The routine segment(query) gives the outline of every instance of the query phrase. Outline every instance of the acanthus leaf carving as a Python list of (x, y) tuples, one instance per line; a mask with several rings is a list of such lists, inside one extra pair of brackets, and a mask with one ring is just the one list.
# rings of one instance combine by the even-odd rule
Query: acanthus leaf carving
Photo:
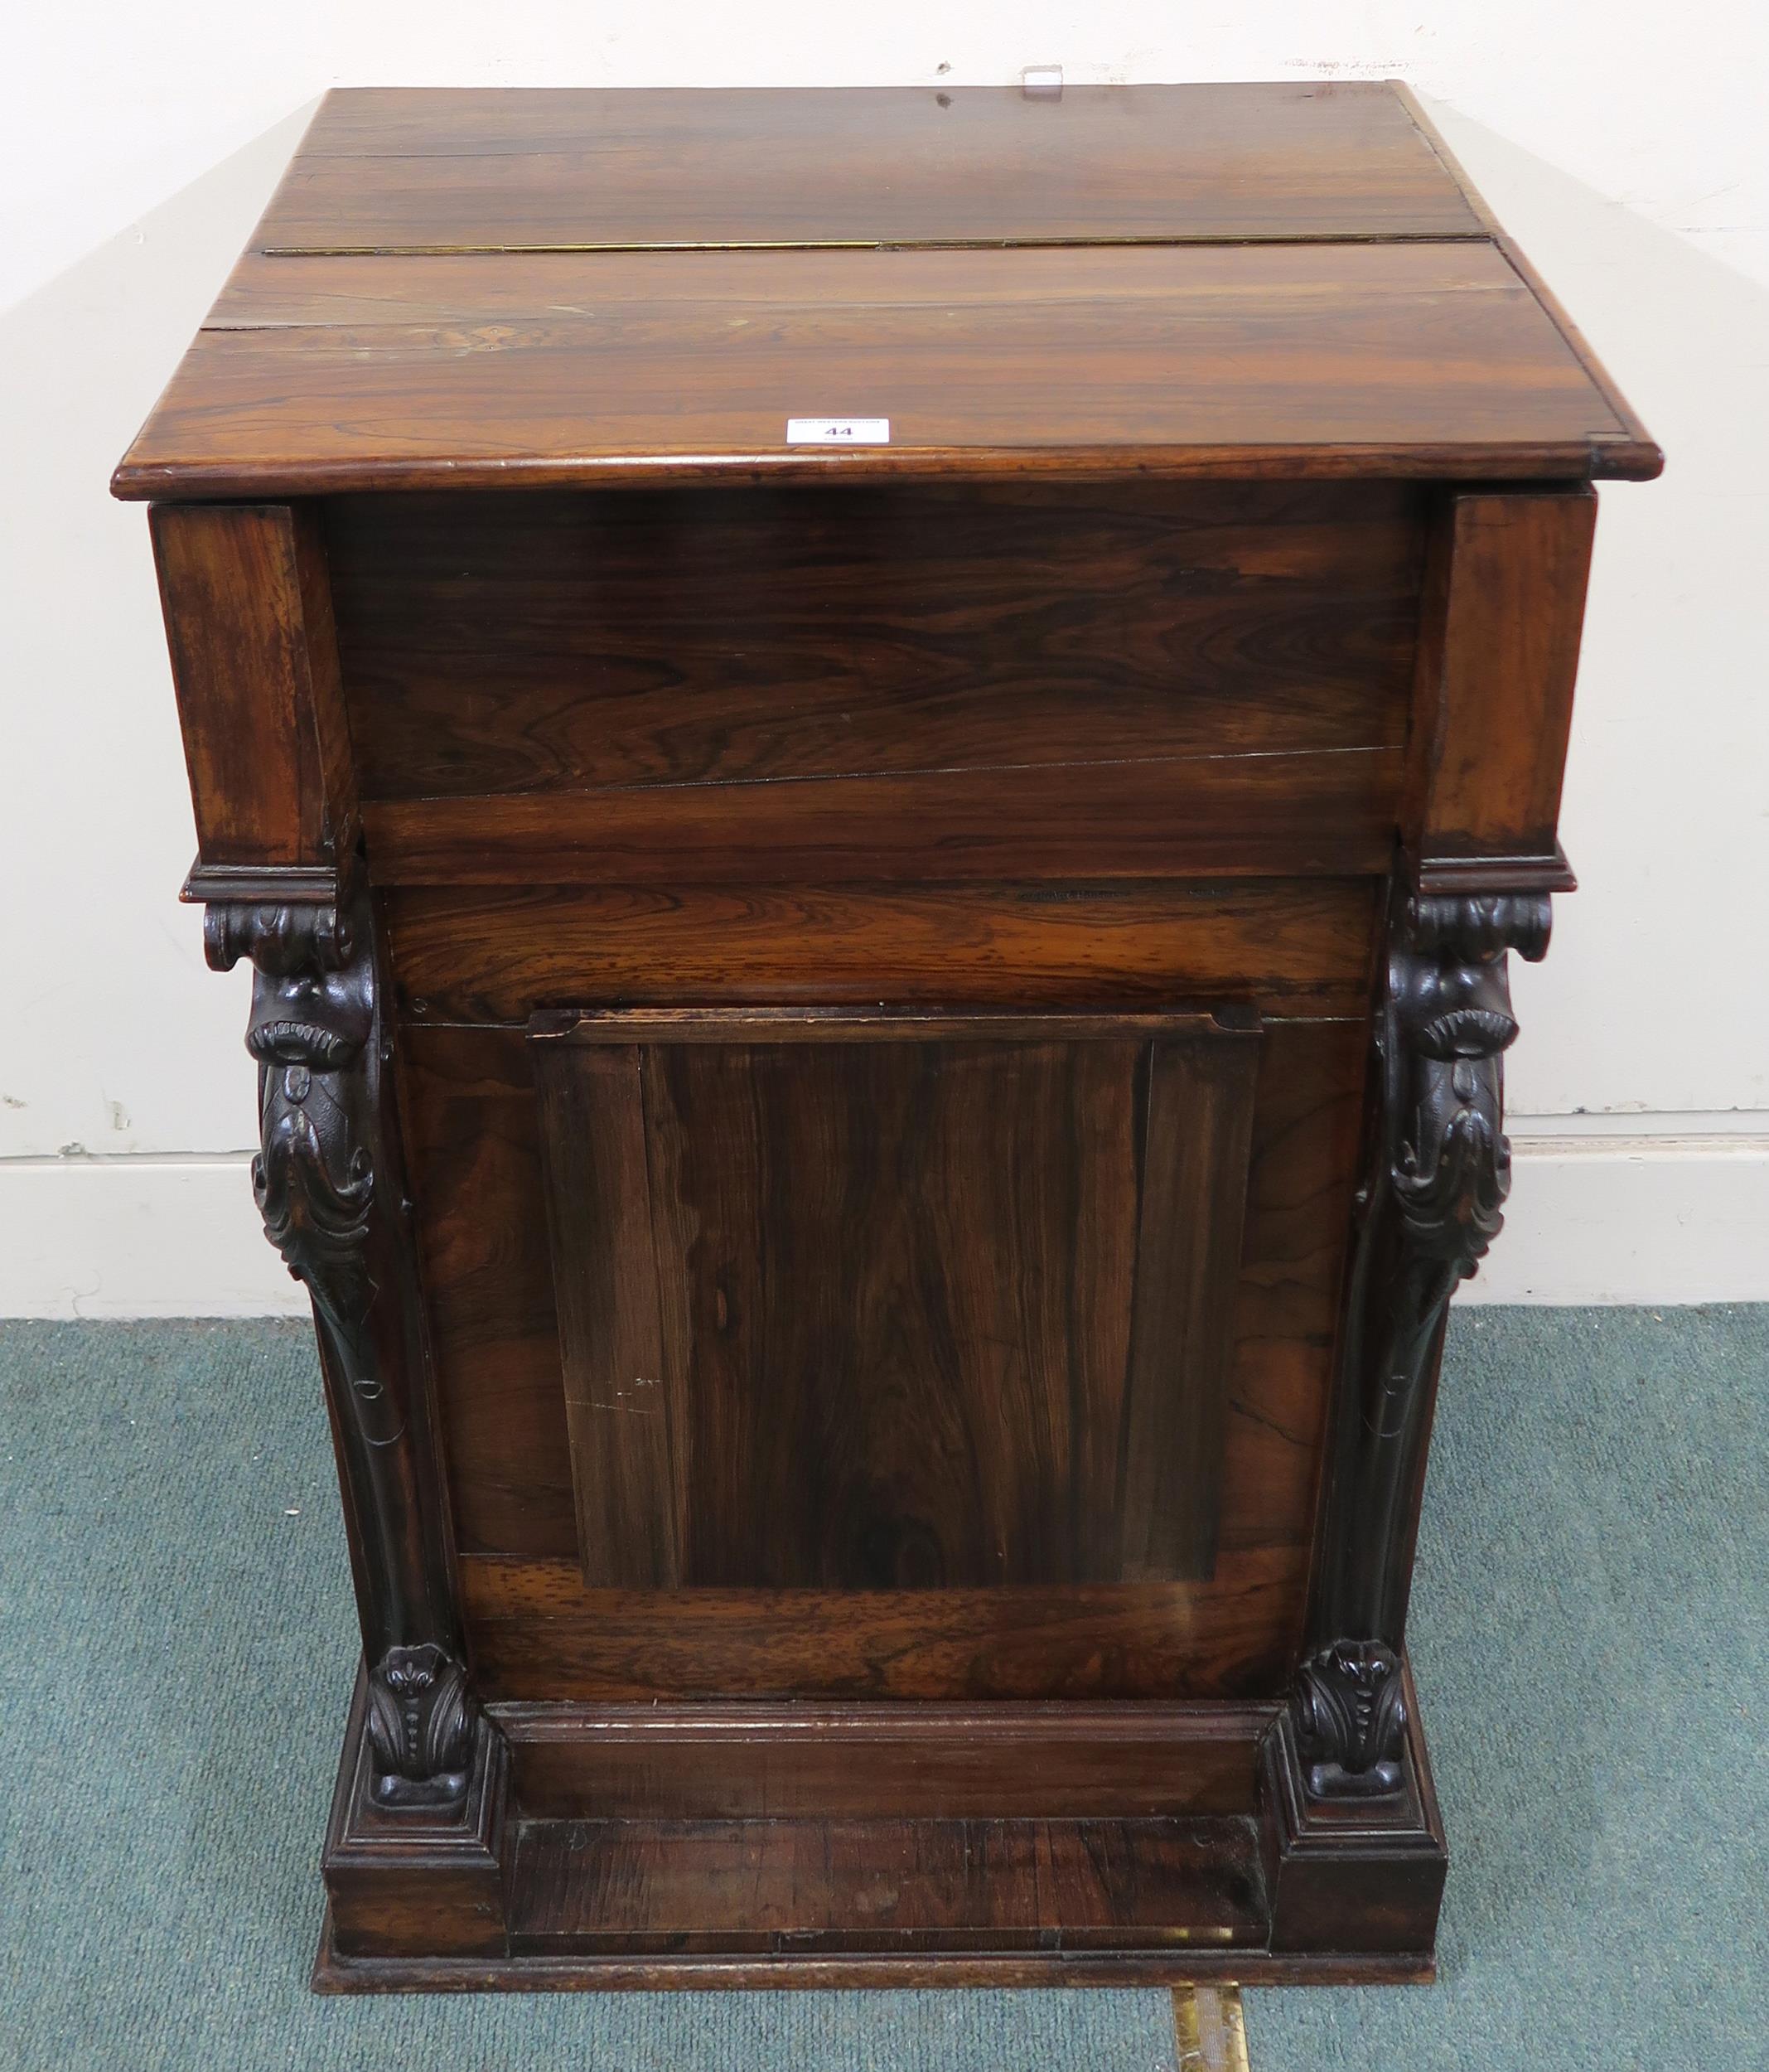
[(1511, 1166), (1503, 1124), (1503, 1055), (1516, 1036), (1506, 966), (1510, 950), (1538, 960), (1547, 950), (1551, 910), (1545, 894), (1411, 898), (1399, 888), (1391, 913), (1386, 990), (1376, 1025), (1377, 1102), (1371, 1168), (1361, 1201), (1342, 1354), (1343, 1366), (1310, 1648), (1299, 1670), (1291, 1712), (1310, 1791), (1318, 1797), (1383, 1794), (1399, 1786), (1407, 1725), (1400, 1650), (1405, 1618), (1410, 1507), (1421, 1467), (1431, 1378), (1452, 1293), (1477, 1266), (1501, 1228)]
[(1394, 1652), (1379, 1643), (1341, 1641), (1330, 1644), (1304, 1661), (1299, 1672), (1294, 1708), (1298, 1742), (1307, 1765), (1305, 1781), (1315, 1796), (1383, 1794), (1399, 1788), (1402, 1753), (1407, 1722), (1399, 1661)]
[(375, 1760), (374, 1796), (384, 1805), (445, 1804), (462, 1798), (466, 1790), (477, 1718), (461, 1663), (433, 1644), (391, 1648), (370, 1673), (368, 1731)]
[(411, 1371), (423, 1357), (415, 1286), (399, 1281), (400, 1235), (384, 1226), (400, 1195), (387, 1126), (372, 929), (365, 899), (354, 912), (328, 904), (210, 904), (205, 919), (208, 961), (221, 970), (249, 956), (254, 971), (247, 1046), (259, 1067), (260, 1148), (252, 1164), (253, 1187), (270, 1242), (309, 1293), (338, 1419), (346, 1487), (361, 1547), (363, 1615), (369, 1660), (369, 1729), (376, 1801), (389, 1808), (447, 1805), (463, 1796), (477, 1716), (456, 1645), (446, 1579), (427, 1520), (409, 1421)]

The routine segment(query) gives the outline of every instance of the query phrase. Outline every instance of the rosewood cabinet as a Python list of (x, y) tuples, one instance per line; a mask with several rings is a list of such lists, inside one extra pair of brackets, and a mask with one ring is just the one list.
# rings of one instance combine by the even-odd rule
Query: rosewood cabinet
[(1370, 85), (1013, 91), (334, 94), (114, 485), (149, 504), (200, 843), (189, 883), (218, 967), (249, 959), (263, 1140), (253, 1177), (268, 1234), (313, 1300), (365, 1645), (326, 1845), (321, 1986), (1409, 1978), (1428, 1975), (1446, 1855), (1404, 1646), (1409, 1579), (1447, 1305), (1501, 1227), (1508, 956), (1539, 957), (1568, 873), (1555, 829), (1598, 478), (1652, 476), (1657, 451), (1401, 90)]

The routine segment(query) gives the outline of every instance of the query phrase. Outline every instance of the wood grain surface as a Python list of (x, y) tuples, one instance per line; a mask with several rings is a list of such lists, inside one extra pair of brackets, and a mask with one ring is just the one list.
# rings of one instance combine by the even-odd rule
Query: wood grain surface
[(533, 1078), (519, 1031), (409, 1026), (402, 1043), (419, 1240), (433, 1303), (433, 1336), (466, 1618), (479, 1673), (496, 1698), (608, 1699), (795, 1690), (795, 1675), (838, 1696), (1041, 1696), (1040, 1672), (1076, 1693), (1096, 1696), (1268, 1695), (1279, 1689), (1301, 1623), (1346, 1218), (1356, 1168), (1365, 1057), (1361, 1026), (1350, 1022), (1269, 1025), (1257, 1091), (1225, 1427), (1217, 1572), (1207, 1583), (969, 1593), (947, 1619), (948, 1593), (868, 1593), (689, 1591), (671, 1603), (650, 1592), (586, 1592), (582, 1581)]
[(414, 1164), (414, 1227), (430, 1308), (432, 1343), (457, 1543), (462, 1548), (574, 1554), (578, 1543), (571, 1460), (547, 1227), (537, 1104), (531, 1064), (520, 1031), (410, 1030), (399, 1049), (407, 1114), (408, 1155)]
[(256, 866), (312, 868), (332, 866), (355, 839), (356, 776), (343, 702), (323, 540), (313, 511), (274, 506), (156, 509), (151, 529), (202, 866), (214, 873)]
[(1214, 1561), (1229, 1329), (1240, 1243), (1259, 1031), (1158, 1018), (805, 1014), (796, 1020), (738, 1010), (602, 1014), (592, 1031), (534, 1032), (554, 1274), (584, 1574), (590, 1586), (932, 1588), (1207, 1576)]
[(1423, 497), (1409, 485), (1162, 485), (1131, 482), (1106, 488), (834, 489), (810, 499), (776, 491), (346, 497), (326, 506), (327, 543), (351, 728), (365, 792), (382, 800), (626, 786), (703, 784), (1216, 753), (1387, 747), (1404, 741), (1417, 616)]
[(1042, 1703), (819, 1705), (800, 1700), (784, 1704), (500, 1705), (495, 1722), (510, 1753), (513, 1790), (527, 1818), (726, 1818), (1155, 1815), (1253, 1812), (1257, 1754), (1277, 1711), (1272, 1705)]
[(1433, 527), (1430, 579), (1421, 620), (1417, 709), (1404, 814), (1410, 844), (1425, 866), (1554, 856), (1597, 511), (1595, 493), (1587, 489), (1530, 495), (1452, 494), (1446, 497)]
[(1085, 1000), (1097, 1009), (1240, 999), (1269, 1017), (1360, 1017), (1365, 1011), (1373, 966), (1376, 891), (1368, 879), (1327, 878), (959, 884), (516, 887), (394, 889), (386, 900), (396, 979), (407, 1017), (423, 1023), (523, 1023), (538, 1009), (646, 1000), (657, 1005), (876, 1004), (885, 993), (901, 1005), (967, 1003), (1056, 1009)]
[(979, 243), (1109, 239), (1479, 235), (1482, 226), (1409, 112), (1384, 82), (1305, 82), (1273, 85), (1066, 86), (1060, 99), (1027, 97), (1017, 87), (654, 91), (348, 90), (327, 95), (254, 241), (261, 250), (589, 248), (636, 244)]
[(937, 1949), (1162, 1949), (1192, 1939), (1216, 1948), (1264, 1942), (1264, 1889), (1253, 1822), (1197, 1819), (751, 1822), (669, 1823), (636, 1821), (531, 1823), (520, 1830), (513, 1877), (523, 1905), (511, 1927), (514, 1951), (582, 1952)]
[(1402, 750), (1374, 748), (934, 771), (773, 782), (365, 801), (363, 824), (378, 880), (395, 886), (586, 884), (681, 887), (979, 879), (1063, 880), (1195, 875), (1374, 874), (1385, 866), (1394, 847), (1402, 777)]
[[(662, 480), (1141, 474), (1572, 479), (1656, 473), (1659, 452), (1473, 193), (1411, 99), (1387, 82), (1072, 89), (1049, 101), (1002, 90), (655, 93), (357, 92), (329, 96), (234, 277), (113, 482), (119, 496), (193, 498)], [(842, 449), (787, 443), (787, 419), (828, 414), (889, 419), (889, 443)]]
[(1255, 1552), (1224, 1552), (1211, 1581), (927, 1590), (588, 1590), (576, 1560), (462, 1555), (459, 1576), (478, 1689), (486, 1700), (637, 1702), (720, 1697), (863, 1700), (1267, 1699), (1280, 1695), (1287, 1682), (1307, 1577), (1307, 1546), (1274, 1546)]
[[(1658, 457), (1630, 433), (1508, 261), (1489, 244), (1273, 244), (992, 251), (767, 252), (262, 259), (277, 283), (300, 275), (302, 299), (277, 309), (241, 299), (229, 325), (201, 332), (114, 480), (119, 495), (212, 498), (446, 487), (452, 490), (788, 474), (814, 478), (1140, 472), (1180, 475), (1574, 477), (1656, 472)], [(827, 414), (888, 418), (890, 444), (842, 448), (787, 444), (787, 419)]]

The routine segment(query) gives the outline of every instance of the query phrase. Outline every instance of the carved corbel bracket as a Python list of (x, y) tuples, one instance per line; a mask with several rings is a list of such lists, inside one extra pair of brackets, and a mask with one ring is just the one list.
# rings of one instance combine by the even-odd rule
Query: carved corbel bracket
[(1412, 1535), (1437, 1361), (1451, 1294), (1476, 1268), (1500, 1230), (1510, 1182), (1510, 1151), (1503, 1130), (1503, 1053), (1517, 1034), (1506, 979), (1508, 951), (1539, 960), (1548, 947), (1551, 905), (1545, 893), (1420, 897), (1399, 886), (1391, 908), (1386, 985), (1375, 1025), (1375, 1095), (1369, 1170), (1361, 1192), (1309, 1648), (1301, 1665), (1290, 1708), (1308, 1791), (1316, 1797), (1381, 1795), (1399, 1789), (1406, 1726), (1401, 1659)]
[(369, 1663), (369, 1732), (375, 1760), (374, 1797), (384, 1806), (437, 1808), (464, 1797), (476, 1718), (461, 1657), (445, 1557), (417, 1455), (413, 1414), (424, 1360), (423, 1321), (402, 1222), (404, 1193), (397, 1130), (383, 1069), (390, 1055), (382, 1027), (371, 910), (360, 894), (348, 908), (329, 903), (213, 903), (205, 909), (205, 954), (218, 971), (249, 956), (255, 975), (246, 1045), (259, 1066), (260, 1145), (251, 1177), (268, 1237), (312, 1299), (358, 1556), (358, 1592)]
[(374, 1034), (376, 1006), (371, 959), (359, 951), (350, 919), (331, 905), (210, 906), (205, 913), (205, 951), (212, 968), (225, 971), (245, 955), (254, 965), (254, 997), (245, 1043), (259, 1067), (260, 1149), (251, 1167), (254, 1189), (268, 1237), (294, 1277), (304, 1284), (350, 1382), (353, 1407), (374, 1444), (395, 1441), (403, 1426), (364, 1337), (372, 1291), (368, 1283), (370, 1221), (377, 1186), (367, 1114), (365, 1051)]

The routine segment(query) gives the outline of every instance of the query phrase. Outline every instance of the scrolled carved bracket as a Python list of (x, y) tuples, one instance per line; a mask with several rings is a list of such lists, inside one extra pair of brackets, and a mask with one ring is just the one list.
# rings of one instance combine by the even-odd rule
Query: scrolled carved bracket
[(246, 1044), (259, 1067), (260, 1145), (251, 1177), (268, 1236), (312, 1300), (360, 1554), (359, 1592), (369, 1658), (375, 1797), (385, 1806), (438, 1807), (463, 1796), (476, 1716), (457, 1650), (446, 1568), (425, 1502), (411, 1426), (412, 1388), (424, 1356), (418, 1301), (396, 1214), (402, 1196), (396, 1132), (381, 1069), (386, 1060), (370, 912), (361, 897), (349, 910), (329, 903), (210, 904), (205, 917), (205, 951), (211, 966), (222, 971), (249, 956), (255, 976)]
[(1405, 907), (1401, 940), (1390, 955), (1388, 1008), (1378, 1039), (1385, 1077), (1388, 1180), (1412, 1255), (1447, 1270), (1450, 1285), (1472, 1275), (1500, 1228), (1510, 1184), (1510, 1150), (1502, 1129), (1502, 1054), (1518, 1034), (1510, 1002), (1506, 953), (1514, 947), (1532, 961), (1545, 954), (1551, 921), (1546, 896), (1411, 899)]
[(1290, 1709), (1310, 1792), (1317, 1797), (1373, 1795), (1399, 1789), (1407, 1726), (1399, 1650), (1404, 1627), (1412, 1508), (1422, 1464), (1431, 1378), (1452, 1294), (1475, 1271), (1500, 1230), (1510, 1183), (1510, 1150), (1503, 1131), (1503, 1053), (1515, 1037), (1506, 963), (1510, 949), (1534, 961), (1545, 954), (1552, 917), (1547, 896), (1414, 897), (1399, 888), (1391, 910), (1387, 983), (1375, 1032), (1377, 1094), (1370, 1168), (1360, 1205), (1311, 1646), (1301, 1667)]
[(372, 1444), (397, 1440), (403, 1422), (379, 1372), (365, 1328), (375, 1292), (369, 1265), (370, 1222), (376, 1193), (365, 1054), (374, 1033), (376, 1007), (371, 958), (360, 952), (350, 918), (327, 905), (210, 907), (205, 916), (205, 948), (212, 967), (227, 970), (245, 955), (254, 966), (254, 997), (245, 1043), (259, 1067), (260, 1150), (251, 1167), (254, 1188), (268, 1235), (294, 1277), (307, 1285), (321, 1326), (349, 1381), (352, 1398)]

